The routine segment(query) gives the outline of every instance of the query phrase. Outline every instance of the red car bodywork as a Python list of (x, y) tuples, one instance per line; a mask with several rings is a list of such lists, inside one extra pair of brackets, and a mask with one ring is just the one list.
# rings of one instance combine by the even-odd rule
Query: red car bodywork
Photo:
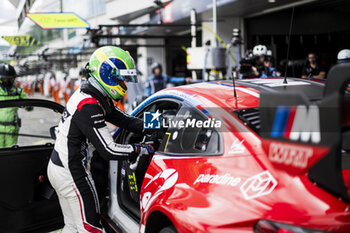
[[(308, 168), (324, 155), (328, 150), (323, 147), (313, 147), (313, 153), (310, 160), (305, 161), (302, 169), (296, 170), (290, 165), (276, 164), (270, 161), (264, 147), (270, 144), (267, 139), (264, 143), (258, 135), (241, 121), (233, 112), (241, 110), (259, 107), (260, 91), (241, 83), (236, 85), (237, 99), (233, 95), (233, 84), (221, 82), (213, 82), (168, 89), (157, 93), (160, 95), (165, 93), (180, 96), (185, 99), (195, 99), (197, 109), (211, 109), (210, 114), (223, 121), (221, 132), (224, 149), (222, 155), (214, 156), (179, 157), (159, 154), (155, 154), (144, 178), (141, 193), (141, 233), (147, 227), (149, 216), (158, 211), (163, 213), (174, 225), (178, 232), (252, 232), (255, 225), (259, 220), (263, 219), (321, 231), (334, 232), (350, 232), (350, 212), (348, 204), (313, 183), (307, 176)], [(344, 178), (349, 192), (350, 180), (350, 170), (343, 170)], [(301, 145), (299, 150), (308, 149)]]

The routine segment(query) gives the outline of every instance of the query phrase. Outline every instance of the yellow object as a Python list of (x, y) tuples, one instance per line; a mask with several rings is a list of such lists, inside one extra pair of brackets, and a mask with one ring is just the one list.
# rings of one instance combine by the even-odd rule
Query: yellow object
[(168, 135), (168, 140), (167, 138), (166, 144), (164, 150), (165, 153), (169, 142), (169, 141), (171, 134), (172, 133), (167, 132), (164, 134)]
[(29, 18), (40, 27), (43, 29), (51, 29), (70, 28), (89, 28), (90, 26), (86, 21), (74, 13), (28, 13), (27, 16)]
[(29, 35), (22, 35), (18, 36), (2, 36), (2, 38), (12, 45), (23, 46), (30, 46), (38, 44), (38, 42), (33, 38)]
[(237, 64), (237, 61), (231, 52), (228, 48), (226, 44), (215, 32), (205, 25), (202, 25), (202, 27), (206, 29), (216, 37), (216, 38), (223, 46), (228, 52), (230, 55), (233, 61)]
[(130, 188), (132, 191), (134, 188), (137, 193), (138, 191), (138, 189), (136, 179), (135, 173), (133, 171), (132, 175), (129, 175)]

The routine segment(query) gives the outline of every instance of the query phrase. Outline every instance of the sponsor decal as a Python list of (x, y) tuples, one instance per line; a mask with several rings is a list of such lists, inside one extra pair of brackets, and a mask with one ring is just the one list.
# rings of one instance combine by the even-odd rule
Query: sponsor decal
[(116, 91), (112, 88), (110, 88), (110, 92), (114, 95), (116, 94)]
[(306, 168), (308, 163), (309, 158), (313, 155), (313, 150), (312, 148), (296, 146), (292, 146), (279, 143), (274, 143), (274, 142), (270, 144), (269, 153), (269, 160), (272, 162), (282, 164), (289, 166), (292, 166), (298, 168)]
[(260, 197), (271, 193), (277, 185), (277, 181), (275, 179), (270, 173), (269, 171), (265, 171), (251, 177), (244, 181), (245, 182), (241, 185), (240, 190), (246, 200), (248, 200)]
[(141, 207), (145, 210), (143, 211), (147, 211), (150, 206), (153, 202), (162, 192), (171, 188), (175, 185), (178, 179), (178, 172), (174, 169), (167, 169), (161, 172), (160, 172), (153, 177), (153, 179), (148, 182), (144, 188), (146, 191), (146, 188), (152, 184), (154, 184), (158, 185), (162, 183), (163, 183), (157, 190), (153, 195), (151, 192), (145, 192), (141, 199)]
[(94, 121), (94, 124), (103, 123), (104, 121), (104, 119), (100, 119), (102, 120), (98, 120)]
[(98, 114), (92, 115), (91, 118), (101, 117), (105, 116), (103, 114), (99, 113)]
[(237, 177), (234, 177), (227, 173), (228, 174), (222, 175), (218, 175), (204, 174), (200, 174), (193, 184), (200, 183), (218, 184), (223, 185), (232, 186), (236, 186), (241, 182), (241, 178)]
[(198, 183), (203, 184), (213, 184), (229, 186), (236, 187), (240, 184), (240, 190), (244, 198), (248, 200), (260, 197), (266, 195), (270, 194), (275, 188), (278, 184), (274, 177), (271, 175), (269, 171), (265, 171), (248, 178), (242, 183), (242, 178), (233, 176), (228, 173), (224, 175), (206, 174), (200, 174), (197, 178), (193, 183), (194, 185)]
[(120, 69), (122, 70), (118, 70), (120, 71), (120, 75), (125, 76), (135, 76), (137, 75), (137, 71), (134, 69), (130, 70), (124, 69)]
[(160, 129), (161, 127), (161, 112), (160, 114), (158, 109), (156, 112), (144, 112), (143, 119), (143, 127), (146, 129)]
[(64, 109), (64, 112), (62, 114), (61, 120), (63, 124), (65, 122), (67, 118), (71, 116), (69, 112), (68, 113), (67, 109)]
[(123, 166), (121, 169), (121, 174), (124, 179), (126, 175), (126, 168)]
[(240, 154), (245, 152), (245, 147), (241, 144), (243, 144), (244, 140), (240, 140), (236, 139), (235, 140), (231, 146), (230, 150), (229, 150), (228, 154)]
[(321, 139), (320, 127), (319, 116), (319, 109), (316, 105), (312, 105), (308, 108), (303, 105), (288, 107), (290, 106), (277, 106), (276, 112), (272, 128), (271, 135), (273, 137), (283, 137), (288, 138), (294, 141), (300, 141), (305, 142), (320, 143)]

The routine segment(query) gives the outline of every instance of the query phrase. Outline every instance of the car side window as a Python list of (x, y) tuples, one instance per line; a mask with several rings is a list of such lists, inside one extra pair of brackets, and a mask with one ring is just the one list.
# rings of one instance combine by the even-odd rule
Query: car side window
[[(143, 119), (143, 116), (144, 112), (156, 112), (157, 110), (163, 115), (176, 115), (180, 108), (180, 103), (177, 102), (172, 100), (167, 99), (163, 99), (154, 102), (147, 106), (136, 114), (135, 117), (142, 119)], [(138, 135), (132, 132), (129, 132), (125, 130), (124, 130), (116, 137), (116, 142), (121, 143), (139, 143), (144, 140), (144, 136), (142, 135)], [(158, 134), (161, 135), (161, 133)]]
[(220, 140), (220, 136), (218, 132), (215, 128), (211, 127), (192, 127), (193, 125), (189, 127), (183, 127), (178, 123), (181, 121), (185, 122), (185, 123), (189, 121), (194, 122), (202, 121), (203, 122), (210, 119), (206, 115), (197, 109), (193, 108), (194, 107), (183, 106), (175, 116), (170, 116), (170, 118), (164, 116), (164, 123), (168, 128), (167, 132), (166, 132), (161, 145), (158, 151), (171, 155), (181, 155), (185, 156), (192, 155), (216, 155), (220, 154), (221, 143)]
[(44, 145), (48, 143), (54, 143), (54, 141), (51, 137), (50, 132), (50, 128), (58, 124), (61, 114), (50, 109), (43, 107), (0, 107), (0, 148), (10, 148), (14, 146), (31, 146)]

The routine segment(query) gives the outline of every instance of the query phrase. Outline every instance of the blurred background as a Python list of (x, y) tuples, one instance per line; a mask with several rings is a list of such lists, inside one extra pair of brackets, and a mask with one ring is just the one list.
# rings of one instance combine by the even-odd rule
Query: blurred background
[[(314, 53), (318, 63), (326, 71), (337, 62), (337, 54), (341, 49), (349, 48), (350, 36), (350, 3), (346, 0), (202, 0), (198, 1), (182, 0), (79, 0), (2, 0), (2, 10), (0, 14), (0, 60), (15, 65), (18, 75), (17, 82), (30, 96), (39, 93), (48, 98), (52, 95), (52, 86), (60, 84), (58, 95), (60, 103), (64, 104), (64, 88), (74, 90), (74, 83), (79, 84), (79, 72), (87, 63), (92, 52), (98, 47), (105, 45), (119, 46), (129, 51), (134, 58), (137, 65), (139, 83), (145, 84), (136, 88), (136, 92), (130, 87), (128, 106), (138, 97), (137, 93), (143, 92), (144, 86), (154, 69), (153, 65), (157, 63), (162, 66), (162, 72), (173, 77), (190, 77), (193, 82), (197, 80), (224, 79), (243, 76), (239, 73), (242, 60), (247, 60), (255, 45), (264, 45), (267, 49), (267, 56), (271, 57), (272, 66), (283, 74), (287, 68), (287, 76), (300, 77), (310, 52)], [(39, 13), (57, 12), (73, 12), (89, 24), (88, 28), (43, 29), (27, 17), (27, 13)], [(19, 35), (30, 35), (29, 43), (20, 45), (11, 45), (5, 37)], [(50, 82), (54, 75), (57, 82)], [(287, 63), (288, 44), (290, 52)], [(70, 84), (64, 82), (68, 79)]]

